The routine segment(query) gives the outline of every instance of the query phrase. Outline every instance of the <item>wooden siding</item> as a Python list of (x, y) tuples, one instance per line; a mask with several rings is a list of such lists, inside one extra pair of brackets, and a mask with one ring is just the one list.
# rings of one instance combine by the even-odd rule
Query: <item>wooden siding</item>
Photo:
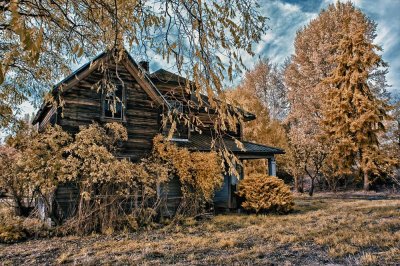
[(47, 113), (44, 117), (39, 124), (38, 129), (40, 132), (44, 130), (48, 124), (53, 125), (56, 123), (57, 114), (56, 113), (56, 108), (54, 107), (52, 107)]
[(54, 204), (53, 202), (54, 207), (53, 211), (56, 212), (57, 217), (59, 217), (62, 221), (72, 216), (76, 211), (77, 206), (79, 198), (79, 190), (76, 185), (70, 183), (62, 184), (58, 186), (54, 196)]
[(174, 176), (168, 183), (163, 185), (161, 188), (161, 196), (166, 199), (166, 203), (162, 206), (161, 213), (162, 216), (169, 217), (173, 216), (179, 206), (181, 202), (182, 195), (181, 188), (181, 184), (178, 177)]
[[(38, 125), (45, 125), (55, 117), (55, 121), (65, 130), (74, 134), (78, 132), (80, 126), (85, 126), (95, 122), (102, 124), (109, 122), (121, 122), (127, 128), (128, 140), (121, 147), (118, 156), (129, 157), (132, 161), (136, 161), (150, 152), (152, 148), (152, 140), (156, 134), (162, 132), (161, 123), (162, 106), (159, 106), (142, 86), (143, 81), (138, 82), (125, 65), (120, 64), (118, 68), (118, 75), (124, 83), (124, 114), (122, 120), (104, 118), (102, 110), (102, 95), (92, 87), (105, 76), (99, 70), (95, 70), (79, 82), (74, 81), (74, 85), (63, 92), (62, 99), (65, 103), (62, 109), (56, 111), (54, 107)], [(180, 180), (176, 177), (161, 188), (161, 193), (166, 193), (167, 201), (161, 215), (171, 216), (175, 212), (179, 205), (182, 197)], [(72, 210), (76, 207), (74, 201), (78, 198), (79, 194), (77, 190), (70, 186), (62, 186), (57, 189), (55, 197), (58, 208), (63, 217), (68, 217)], [(223, 188), (217, 192), (214, 202), (217, 208), (232, 208), (232, 181), (230, 176), (226, 176)], [(161, 82), (155, 82), (156, 86), (164, 96), (173, 95), (184, 102), (190, 97), (180, 85), (174, 82)], [(204, 108), (194, 109), (189, 110), (191, 114), (198, 116), (204, 125), (201, 129), (204, 134), (212, 134), (214, 114), (206, 112)], [(109, 70), (108, 77), (112, 80), (117, 80), (116, 74)], [(240, 132), (230, 134), (240, 137)], [(110, 65), (110, 69), (115, 69), (115, 65)], [(183, 127), (182, 120), (178, 127)], [(189, 134), (199, 134), (197, 131)]]
[(227, 209), (229, 208), (228, 203), (229, 203), (230, 191), (230, 176), (228, 175), (224, 175), (224, 182), (222, 188), (218, 191), (216, 192), (213, 200), (215, 208), (218, 209)]
[[(123, 81), (125, 87), (124, 114), (123, 120), (104, 118), (102, 115), (102, 94), (91, 87), (103, 78), (103, 73), (97, 70), (92, 73), (83, 80), (67, 90), (64, 94), (62, 98), (65, 102), (62, 112), (63, 116), (60, 120), (59, 124), (66, 130), (72, 133), (76, 133), (81, 125), (88, 125), (94, 122), (100, 123), (113, 122), (122, 122), (127, 129), (128, 135), (128, 141), (122, 145), (119, 155), (130, 157), (135, 161), (150, 151), (152, 147), (152, 140), (156, 134), (160, 132), (160, 111), (153, 101), (126, 69), (122, 64), (118, 68), (118, 75)], [(117, 80), (114, 74), (108, 73), (111, 79)]]

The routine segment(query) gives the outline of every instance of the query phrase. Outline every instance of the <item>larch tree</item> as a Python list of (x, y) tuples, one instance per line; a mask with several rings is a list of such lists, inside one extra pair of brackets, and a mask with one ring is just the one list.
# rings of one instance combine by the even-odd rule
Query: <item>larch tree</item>
[[(376, 23), (366, 16), (350, 2), (344, 3), (339, 3), (329, 5), (327, 9), (322, 11), (319, 16), (298, 32), (294, 43), (295, 51), (285, 69), (285, 83), (288, 88), (288, 97), (290, 105), (290, 109), (287, 121), (290, 128), (290, 142), (293, 146), (311, 156), (296, 156), (299, 161), (293, 165), (301, 165), (313, 171), (304, 171), (310, 174), (311, 180), (316, 172), (312, 162), (324, 160), (320, 163), (324, 166), (317, 169), (324, 171), (326, 181), (332, 190), (336, 187), (337, 179), (344, 177), (336, 175), (334, 179), (331, 175), (336, 171), (329, 167), (333, 165), (322, 162), (326, 160), (331, 149), (332, 142), (326, 135), (322, 127), (322, 121), (329, 106), (327, 106), (331, 86), (325, 81), (339, 64), (335, 56), (339, 48), (343, 34), (342, 30), (348, 23), (352, 23), (354, 28), (360, 27), (364, 29), (365, 38), (371, 41), (376, 37)], [(366, 81), (372, 89), (372, 95), (377, 98), (382, 99), (386, 97), (386, 81), (385, 76), (387, 72), (385, 64), (379, 64), (367, 69), (368, 74)], [(306, 152), (312, 147), (320, 147), (310, 152)], [(304, 133), (304, 137), (299, 137), (298, 132)]]
[(328, 162), (334, 170), (334, 174), (338, 176), (354, 173), (354, 168), (358, 169), (363, 178), (364, 190), (369, 190), (371, 182), (370, 176), (380, 176), (382, 167), (392, 162), (381, 150), (378, 135), (384, 131), (384, 121), (388, 119), (389, 105), (373, 93), (368, 83), (368, 79), (371, 73), (376, 67), (385, 66), (382, 57), (376, 53), (380, 48), (374, 45), (370, 36), (366, 17), (360, 11), (357, 16), (352, 16), (348, 13), (342, 14), (343, 26), (339, 33), (340, 38), (335, 55), (331, 56), (330, 60), (335, 63), (335, 67), (329, 76), (322, 81), (329, 86), (328, 98), (322, 122), (324, 132), (332, 143), (332, 148), (328, 157)]

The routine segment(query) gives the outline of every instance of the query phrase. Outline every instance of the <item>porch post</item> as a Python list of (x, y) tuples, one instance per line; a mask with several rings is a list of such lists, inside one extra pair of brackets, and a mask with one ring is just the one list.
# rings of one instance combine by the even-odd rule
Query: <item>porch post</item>
[(268, 175), (271, 176), (276, 176), (276, 164), (275, 157), (270, 157), (272, 158), (268, 158)]
[(242, 165), (240, 167), (239, 180), (243, 180), (245, 176), (245, 170), (244, 163), (245, 163), (243, 159), (240, 160), (240, 161)]

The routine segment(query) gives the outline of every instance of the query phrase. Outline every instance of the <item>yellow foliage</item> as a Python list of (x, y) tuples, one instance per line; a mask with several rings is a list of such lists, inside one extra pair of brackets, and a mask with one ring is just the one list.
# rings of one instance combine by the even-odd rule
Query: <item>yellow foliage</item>
[(286, 213), (292, 210), (294, 205), (292, 193), (290, 192), (290, 188), (279, 178), (262, 174), (253, 174), (248, 176), (239, 183), (238, 195), (244, 198), (242, 205), (244, 209), (258, 213), (267, 212), (271, 212)]
[[(242, 84), (235, 89), (227, 92), (227, 97), (232, 104), (256, 115), (255, 119), (246, 123), (243, 128), (243, 136), (244, 140), (256, 142), (262, 144), (281, 148), (285, 150), (286, 154), (277, 156), (277, 163), (280, 169), (287, 171), (290, 167), (290, 161), (292, 161), (287, 134), (282, 122), (278, 118), (282, 119), (286, 111), (285, 87), (280, 86), (277, 79), (278, 71), (275, 66), (272, 66), (268, 61), (260, 61), (253, 70), (246, 73), (246, 76)], [(249, 173), (264, 173), (266, 168), (264, 160), (250, 161), (250, 160), (245, 163), (246, 169)], [(276, 100), (274, 97), (280, 97)]]
[[(32, 218), (24, 218), (16, 216), (11, 213), (0, 213), (0, 243), (12, 243), (24, 240), (28, 238), (35, 237), (43, 237), (51, 235), (51, 232), (48, 226), (38, 219)], [(0, 206), (1, 207), (5, 206)]]
[[(164, 139), (160, 134), (153, 139), (154, 146), (153, 151), (153, 156), (159, 158), (170, 167), (172, 173), (178, 176), (182, 186), (181, 188), (183, 196), (183, 204), (191, 208), (193, 212), (197, 212), (205, 202), (209, 202), (211, 201), (215, 191), (222, 186), (223, 180), (222, 172), (223, 172), (221, 159), (216, 152), (191, 152), (184, 148), (180, 148)], [(192, 206), (188, 205), (191, 201)]]

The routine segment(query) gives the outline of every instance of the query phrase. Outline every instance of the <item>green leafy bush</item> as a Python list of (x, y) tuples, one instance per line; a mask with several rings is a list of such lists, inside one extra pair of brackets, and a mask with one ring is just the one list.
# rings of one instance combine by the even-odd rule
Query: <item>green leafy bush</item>
[(288, 186), (279, 178), (256, 173), (248, 176), (240, 182), (238, 190), (238, 195), (244, 198), (244, 202), (242, 203), (242, 207), (247, 210), (258, 213), (273, 212), (282, 213), (286, 213), (292, 210), (294, 204), (292, 195)]

